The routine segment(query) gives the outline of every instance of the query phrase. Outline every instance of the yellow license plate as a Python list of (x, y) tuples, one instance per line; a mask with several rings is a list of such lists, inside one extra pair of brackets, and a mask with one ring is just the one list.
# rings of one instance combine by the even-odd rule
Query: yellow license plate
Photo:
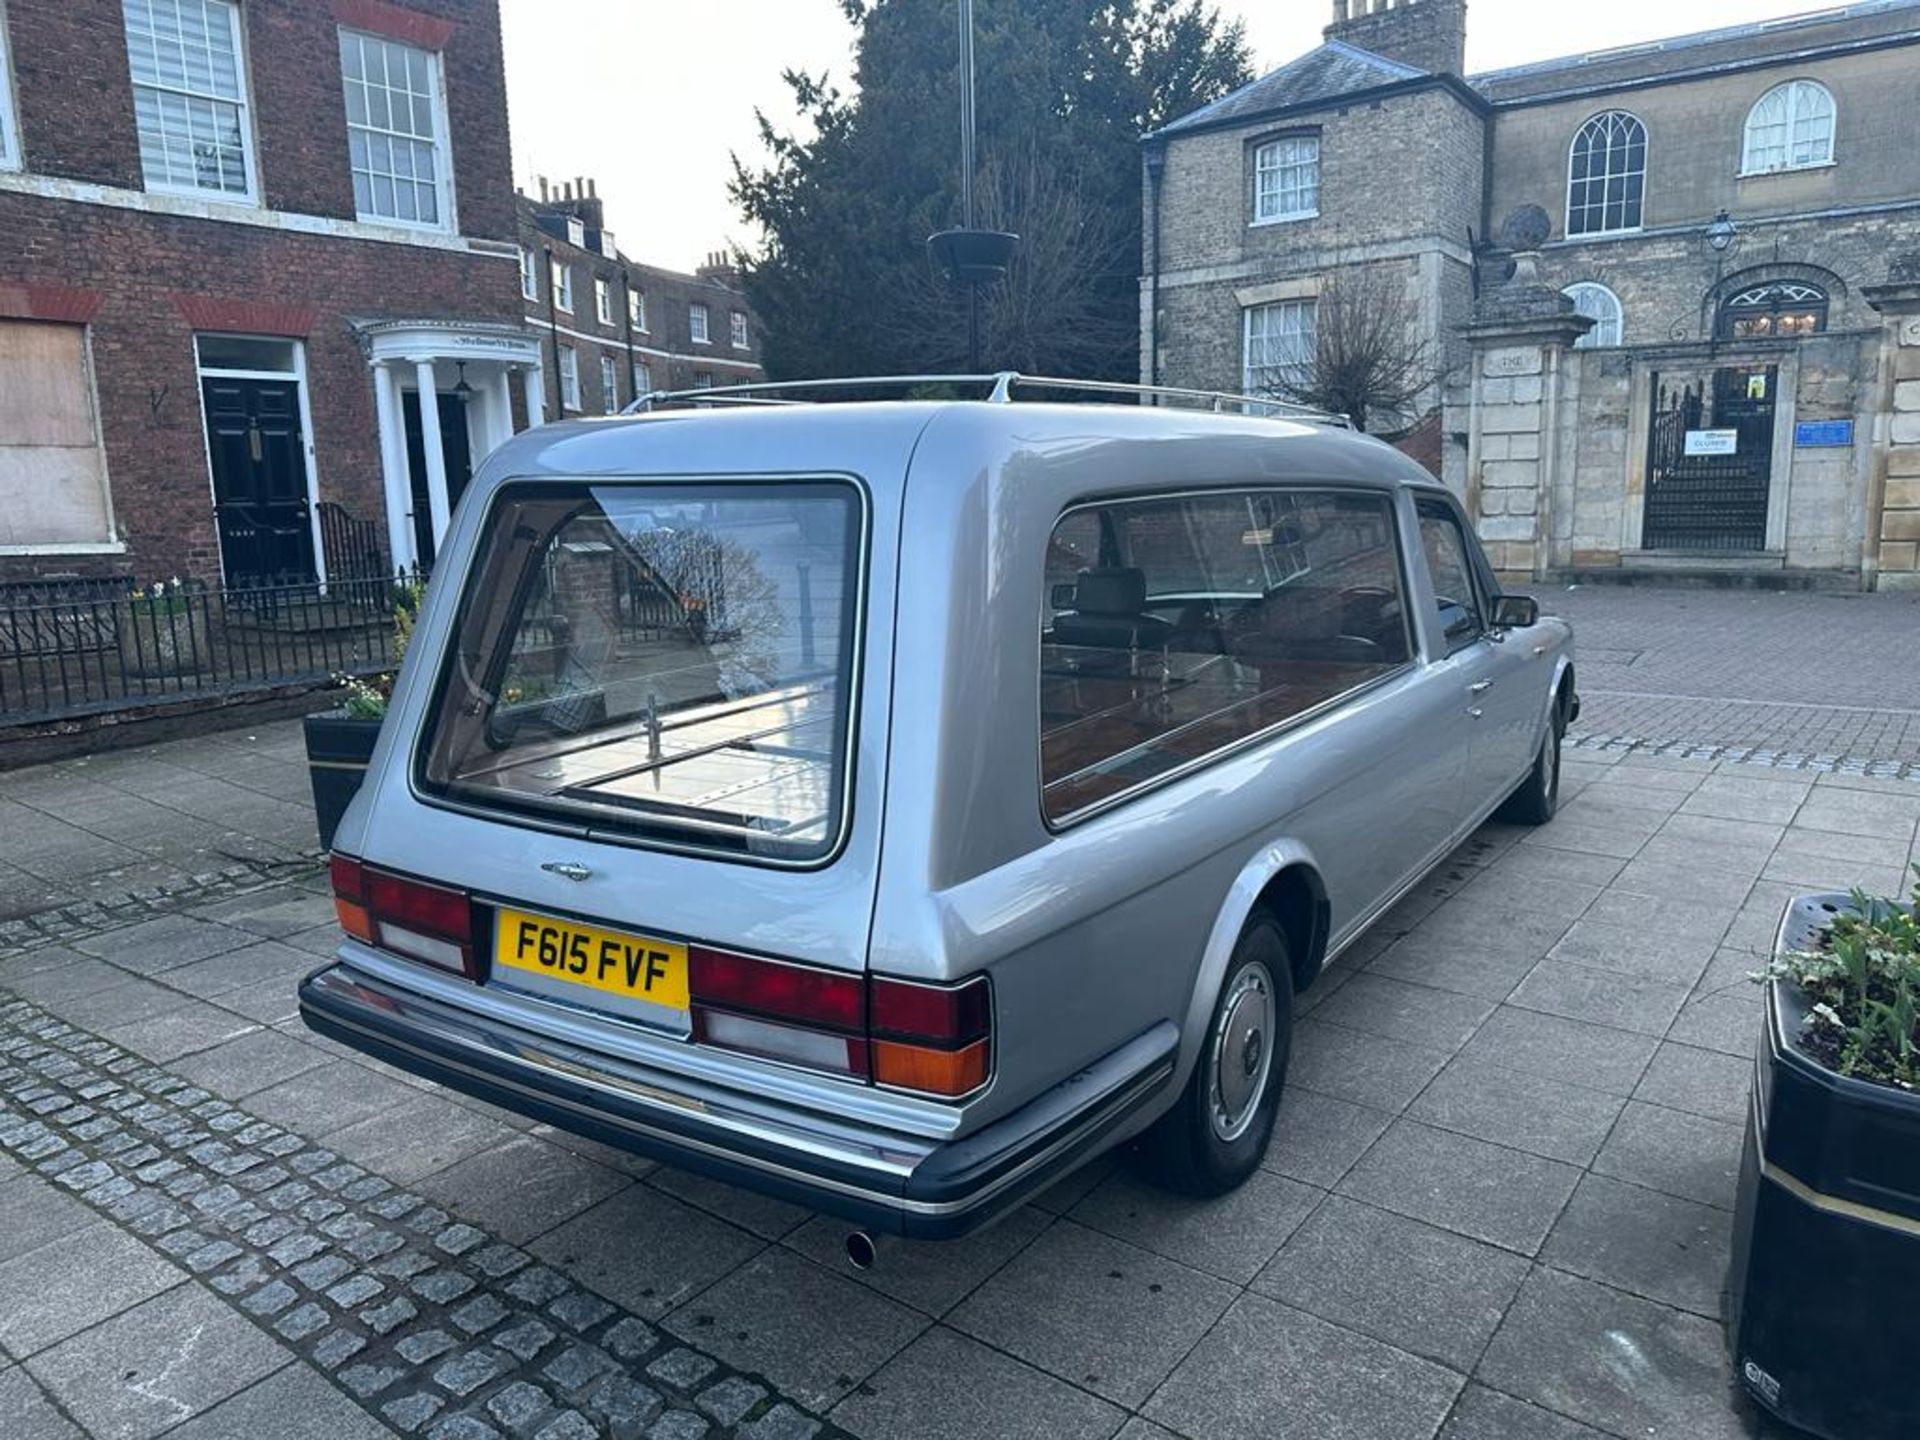
[(548, 916), (503, 909), (497, 913), (494, 955), (496, 965), (586, 986), (605, 993), (684, 1011), (689, 1007), (687, 948), (682, 944), (646, 936), (606, 930)]

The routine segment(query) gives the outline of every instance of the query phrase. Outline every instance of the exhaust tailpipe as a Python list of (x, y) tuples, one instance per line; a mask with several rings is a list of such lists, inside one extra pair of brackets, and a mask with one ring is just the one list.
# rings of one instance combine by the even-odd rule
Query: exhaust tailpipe
[(846, 1256), (849, 1262), (855, 1269), (863, 1271), (871, 1269), (877, 1259), (875, 1243), (870, 1235), (863, 1231), (855, 1230), (847, 1235), (845, 1243)]

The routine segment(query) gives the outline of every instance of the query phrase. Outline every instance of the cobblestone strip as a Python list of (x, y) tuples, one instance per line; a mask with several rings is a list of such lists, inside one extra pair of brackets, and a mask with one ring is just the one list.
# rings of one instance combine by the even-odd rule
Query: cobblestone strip
[(1920, 761), (1863, 758), (1838, 754), (1772, 750), (1767, 748), (1654, 740), (1625, 735), (1603, 735), (1581, 732), (1569, 734), (1564, 743), (1569, 750), (1649, 754), (1663, 757), (1735, 762), (1777, 769), (1855, 775), (1920, 782)]
[(202, 873), (179, 885), (138, 889), (105, 900), (89, 900), (0, 921), (0, 955), (46, 943), (55, 943), (134, 923), (144, 919), (292, 880), (321, 869), (325, 854), (316, 850), (286, 857), (237, 861), (219, 870)]
[(431, 1440), (589, 1440), (596, 1435), (653, 1440), (831, 1440), (838, 1434), (753, 1379), (675, 1341), (527, 1255), (389, 1182), (33, 1006), (0, 996), (0, 1149), (142, 1237), (311, 1363), (387, 1424)]

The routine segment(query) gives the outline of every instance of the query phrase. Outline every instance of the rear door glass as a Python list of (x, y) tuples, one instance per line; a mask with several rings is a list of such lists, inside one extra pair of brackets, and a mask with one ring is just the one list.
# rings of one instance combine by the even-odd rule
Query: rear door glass
[(794, 863), (821, 861), (836, 848), (845, 820), (864, 515), (861, 495), (847, 482), (510, 484), (497, 498), (469, 581), (421, 748), (420, 784), (431, 795), (506, 813), (577, 825), (597, 834)]
[(1041, 620), (1041, 732), (1043, 813), (1055, 823), (1336, 700), (1408, 664), (1412, 653), (1395, 523), (1390, 498), (1376, 493), (1246, 490), (1118, 500), (1075, 508), (1059, 521), (1047, 557), (1047, 597)]

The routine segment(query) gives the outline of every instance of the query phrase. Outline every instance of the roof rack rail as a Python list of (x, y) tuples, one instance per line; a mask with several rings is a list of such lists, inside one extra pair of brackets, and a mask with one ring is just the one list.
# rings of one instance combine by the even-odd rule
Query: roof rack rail
[(1351, 428), (1348, 416), (1280, 399), (1181, 387), (1031, 375), (1008, 371), (976, 374), (956, 373), (850, 377), (743, 384), (654, 391), (637, 397), (622, 413), (643, 414), (670, 405), (788, 406), (812, 403), (804, 397), (813, 391), (912, 389), (939, 386), (979, 386), (987, 393), (977, 398), (1004, 405), (1035, 396), (1030, 392), (1072, 392), (1131, 397), (1144, 406), (1191, 409)]

